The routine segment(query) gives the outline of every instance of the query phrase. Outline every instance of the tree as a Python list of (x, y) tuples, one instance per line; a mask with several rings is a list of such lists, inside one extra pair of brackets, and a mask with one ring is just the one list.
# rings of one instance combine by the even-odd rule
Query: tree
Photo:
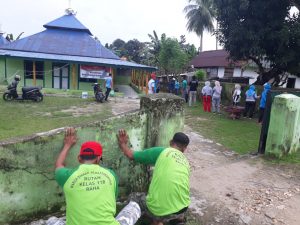
[(141, 63), (142, 59), (142, 51), (145, 45), (145, 44), (140, 42), (136, 39), (134, 39), (127, 42), (124, 47), (125, 47), (127, 54), (127, 58), (131, 61), (133, 61), (137, 63)]
[(219, 27), (218, 36), (221, 43), (229, 53), (233, 60), (251, 60), (257, 64), (259, 76), (257, 80), (257, 84), (263, 84), (271, 80), (275, 86), (281, 85), (285, 82), (288, 72), (292, 73), (299, 76), (300, 67), (299, 63), (300, 51), (300, 27), (299, 14), (293, 16), (289, 15), (289, 11), (293, 3), (289, 0), (267, 0), (263, 1), (259, 0), (224, 0), (215, 2), (217, 9), (217, 19), (219, 23)]
[(180, 44), (182, 51), (183, 49), (186, 54), (187, 54), (188, 60), (189, 61), (191, 61), (197, 54), (197, 50), (195, 46), (193, 45), (195, 44), (186, 44), (186, 39), (185, 35), (181, 35), (180, 38), (179, 44)]
[(126, 52), (125, 46), (126, 42), (121, 39), (117, 39), (110, 45), (106, 44), (105, 46), (112, 50), (114, 53), (120, 57), (126, 56), (127, 54), (127, 50)]
[(179, 43), (177, 39), (167, 38), (162, 40), (161, 45), (161, 49), (159, 55), (159, 65), (165, 74), (169, 74), (172, 73), (177, 74), (183, 71), (187, 63), (188, 58), (187, 57), (186, 53), (181, 48)]
[(203, 49), (203, 33), (205, 29), (209, 32), (213, 32), (214, 30), (213, 22), (216, 15), (215, 9), (214, 6), (214, 1), (212, 0), (189, 0), (189, 3), (191, 3), (184, 8), (184, 12), (186, 13), (186, 18), (188, 19), (187, 26), (188, 31), (193, 32), (195, 32), (200, 38), (200, 49), (199, 47), (200, 53)]
[(157, 34), (156, 31), (153, 31), (153, 35), (149, 34), (148, 35), (151, 40), (151, 42), (147, 42), (149, 50), (150, 48), (150, 53), (152, 54), (153, 58), (153, 62), (156, 67), (159, 63), (159, 55), (161, 48), (161, 42), (166, 39), (166, 35), (164, 33), (161, 35), (161, 39), (159, 39)]

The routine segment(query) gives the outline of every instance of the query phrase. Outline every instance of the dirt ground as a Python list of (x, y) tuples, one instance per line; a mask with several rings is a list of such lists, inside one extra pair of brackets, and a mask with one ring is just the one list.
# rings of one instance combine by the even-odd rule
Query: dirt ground
[(139, 100), (135, 99), (126, 98), (118, 97), (113, 97), (115, 98), (110, 98), (108, 102), (101, 103), (93, 102), (88, 105), (85, 107), (79, 107), (73, 106), (68, 109), (60, 111), (66, 113), (70, 113), (75, 117), (79, 117), (83, 115), (93, 114), (99, 112), (103, 110), (103, 107), (107, 107), (111, 108), (112, 112), (113, 115), (117, 115), (132, 111), (139, 109), (140, 104)]
[(204, 138), (199, 134), (195, 133), (191, 128), (185, 126), (185, 131), (191, 139), (191, 143), (186, 154), (190, 162), (191, 168), (191, 179), (192, 201), (190, 208), (194, 215), (200, 219), (201, 223), (205, 225), (222, 224), (243, 224), (264, 225), (271, 224), (300, 225), (300, 174), (299, 167), (291, 166), (282, 167), (268, 164), (258, 156), (246, 156), (242, 157), (216, 143)]

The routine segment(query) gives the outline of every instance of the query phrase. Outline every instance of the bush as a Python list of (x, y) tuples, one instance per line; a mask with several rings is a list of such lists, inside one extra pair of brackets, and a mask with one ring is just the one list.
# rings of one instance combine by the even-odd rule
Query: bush
[(204, 70), (200, 69), (201, 70), (197, 70), (195, 74), (199, 81), (203, 81), (206, 80), (206, 72)]

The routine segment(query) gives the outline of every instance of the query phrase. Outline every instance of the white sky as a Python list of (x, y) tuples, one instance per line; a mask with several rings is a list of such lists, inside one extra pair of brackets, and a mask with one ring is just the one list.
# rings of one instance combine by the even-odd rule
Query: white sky
[[(135, 38), (142, 42), (146, 41), (150, 41), (148, 34), (155, 30), (159, 36), (164, 32), (169, 37), (175, 37), (179, 39), (180, 35), (185, 35), (188, 43), (194, 44), (198, 49), (200, 40), (194, 33), (187, 32), (185, 15), (183, 11), (184, 7), (188, 4), (188, 0), (71, 0), (72, 7), (77, 13), (77, 17), (94, 35), (98, 37), (102, 44), (111, 43), (118, 38), (127, 41)], [(44, 30), (43, 25), (55, 19), (64, 15), (64, 10), (69, 6), (69, 0), (0, 0), (0, 24), (2, 24), (2, 31), (8, 33), (12, 33), (16, 36), (23, 31), (25, 32), (22, 38)], [(215, 37), (207, 33), (204, 35), (203, 50), (214, 50), (216, 43)]]

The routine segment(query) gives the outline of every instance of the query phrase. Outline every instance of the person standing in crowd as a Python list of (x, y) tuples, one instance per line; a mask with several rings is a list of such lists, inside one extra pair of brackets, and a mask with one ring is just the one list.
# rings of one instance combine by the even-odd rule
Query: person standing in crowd
[(205, 85), (202, 89), (202, 96), (203, 106), (203, 110), (206, 112), (211, 112), (211, 105), (213, 90), (210, 86), (210, 82), (206, 80)]
[(240, 84), (235, 84), (235, 89), (232, 96), (233, 100), (233, 106), (238, 106), (239, 102), (240, 104), (241, 96), (241, 88)]
[(177, 78), (175, 81), (175, 94), (178, 95), (179, 95), (180, 88), (180, 84)]
[(153, 72), (151, 75), (151, 78), (148, 82), (148, 94), (152, 94), (156, 93), (155, 88), (155, 82), (156, 76)]
[(250, 85), (249, 89), (246, 92), (246, 97), (245, 110), (243, 116), (246, 117), (248, 116), (250, 120), (251, 118), (252, 120), (254, 112), (256, 103), (256, 99), (260, 98), (258, 97), (256, 93), (255, 87), (254, 85)]
[(174, 93), (175, 84), (173, 79), (176, 79), (174, 78), (170, 79), (169, 80), (168, 85), (168, 89), (169, 93)]
[(190, 86), (189, 89), (189, 105), (191, 108), (192, 104), (195, 104), (196, 102), (197, 93), (198, 81), (196, 80), (196, 76), (193, 76), (192, 79), (192, 81), (190, 81), (189, 86)]
[(212, 102), (212, 111), (214, 114), (217, 110), (217, 113), (220, 113), (220, 106), (221, 98), (222, 86), (221, 86), (219, 81), (215, 81), (215, 85), (213, 89)]
[(155, 83), (155, 89), (156, 93), (159, 93), (160, 91), (160, 85), (161, 81), (160, 83), (160, 78), (157, 78), (156, 76)]
[(258, 123), (262, 123), (264, 115), (265, 108), (266, 106), (266, 102), (268, 93), (271, 89), (271, 85), (269, 83), (265, 83), (264, 86), (264, 90), (261, 96), (260, 105), (259, 116)]
[(185, 77), (184, 76), (182, 83), (181, 87), (182, 85), (182, 98), (184, 98), (187, 104), (188, 100), (188, 96), (187, 81)]
[(113, 84), (112, 75), (113, 74), (109, 73), (109, 76), (105, 78), (106, 88), (106, 92), (105, 101), (108, 101), (108, 97), (113, 87)]

